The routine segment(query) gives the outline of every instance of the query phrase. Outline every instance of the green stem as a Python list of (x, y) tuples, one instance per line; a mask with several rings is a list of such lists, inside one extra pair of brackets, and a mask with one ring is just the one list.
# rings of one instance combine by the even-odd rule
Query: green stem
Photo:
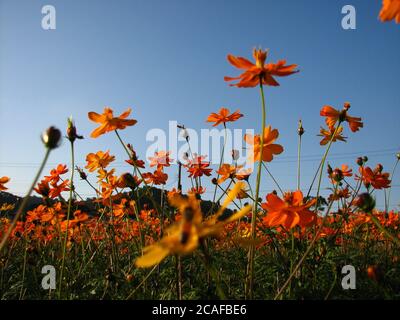
[(70, 183), (69, 198), (68, 205), (67, 218), (67, 222), (64, 240), (63, 244), (62, 259), (60, 275), (59, 282), (60, 282), (59, 287), (58, 298), (60, 299), (61, 298), (62, 286), (63, 276), (65, 261), (65, 257), (68, 238), (69, 224), (71, 211), (72, 203), (72, 198), (74, 186), (73, 184), (74, 174), (74, 167), (75, 163), (74, 156), (74, 142), (70, 140), (71, 148), (71, 168), (72, 168), (71, 172)]
[(267, 172), (270, 176), (278, 188), (282, 195), (284, 195), (284, 193), (282, 189), (279, 184), (270, 171), (267, 167), (265, 163), (262, 162), (262, 164)]
[(251, 235), (252, 243), (249, 249), (248, 258), (248, 286), (246, 292), (246, 296), (253, 300), (254, 273), (255, 244), (256, 234), (256, 225), (258, 205), (258, 200), (260, 188), (261, 175), (262, 161), (262, 157), (264, 142), (264, 132), (266, 120), (266, 112), (264, 92), (262, 83), (262, 79), (260, 79), (260, 89), (262, 109), (261, 125), (260, 142), (260, 149), (259, 153), (260, 155), (257, 172), (256, 184), (253, 209), (251, 223)]
[[(227, 130), (225, 122), (224, 124), (224, 142), (220, 159), (218, 170), (220, 169), (223, 162), (225, 149), (227, 137)], [(218, 181), (215, 185), (212, 204), (210, 211), (209, 210), (208, 214), (212, 213), (215, 205), (216, 193), (217, 193)], [(217, 182), (220, 176), (220, 175), (218, 172), (217, 177)]]
[(335, 137), (340, 126), (341, 122), (339, 121), (337, 126), (332, 136), (326, 149), (321, 162), (319, 179), (318, 182), (317, 192), (316, 199), (317, 199), (316, 206), (316, 211), (318, 210), (318, 206), (319, 200), (320, 190), (323, 172), (326, 159), (330, 149), (333, 141)]
[(298, 147), (298, 157), (297, 174), (297, 190), (300, 190), (300, 175), (301, 169), (300, 171), (301, 157), (301, 148), (302, 136), (303, 135), (299, 134)]

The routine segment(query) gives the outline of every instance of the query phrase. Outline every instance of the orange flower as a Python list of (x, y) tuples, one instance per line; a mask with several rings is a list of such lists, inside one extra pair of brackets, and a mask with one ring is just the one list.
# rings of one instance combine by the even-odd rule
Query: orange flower
[(47, 198), (49, 195), (50, 191), (50, 187), (49, 182), (47, 179), (43, 179), (38, 183), (36, 188), (33, 189), (40, 195), (45, 198)]
[(168, 175), (166, 174), (161, 170), (158, 170), (158, 169), (152, 173), (151, 172), (143, 173), (142, 175), (144, 179), (147, 184), (153, 184), (157, 185), (164, 184), (165, 186), (167, 179), (168, 181)]
[(244, 115), (238, 112), (240, 111), (238, 110), (231, 114), (229, 114), (230, 110), (226, 108), (221, 108), (218, 113), (211, 113), (208, 117), (206, 121), (209, 122), (215, 122), (212, 126), (217, 126), (222, 123), (223, 123), (225, 127), (226, 123), (227, 122), (232, 122), (236, 121)]
[(5, 184), (9, 182), (10, 178), (5, 176), (4, 176), (0, 178), (0, 191), (3, 191), (9, 189), (3, 185), (5, 185)]
[(220, 176), (219, 180), (218, 178), (218, 183), (220, 184), (227, 180), (227, 179), (234, 178), (237, 171), (237, 170), (242, 167), (237, 167), (233, 165), (226, 164), (222, 164), (220, 168), (217, 171), (217, 172)]
[(267, 57), (267, 52), (260, 49), (253, 49), (253, 56), (256, 62), (255, 64), (242, 57), (236, 57), (230, 54), (227, 56), (228, 60), (234, 67), (245, 70), (242, 74), (237, 77), (224, 77), (225, 81), (241, 80), (240, 81), (231, 85), (231, 86), (244, 87), (253, 87), (257, 86), (261, 83), (265, 85), (275, 86), (279, 86), (279, 83), (275, 80), (273, 76), (287, 76), (297, 72), (295, 69), (298, 65), (285, 65), (287, 60), (281, 60), (274, 64), (275, 63), (264, 64)]
[(346, 199), (350, 197), (351, 195), (347, 186), (345, 189), (341, 189), (329, 195), (328, 200), (329, 202), (336, 201), (342, 199)]
[(155, 152), (155, 156), (149, 158), (150, 162), (150, 167), (158, 166), (157, 167), (157, 169), (161, 169), (164, 167), (169, 167), (170, 165), (170, 161), (173, 159), (170, 159), (169, 154), (170, 156), (170, 152), (162, 151), (158, 151), (160, 152)]
[(141, 168), (145, 168), (145, 164), (143, 160), (139, 160), (131, 144), (127, 144), (127, 147), (130, 153), (130, 159), (124, 161), (131, 165), (135, 167)]
[(167, 197), (168, 201), (170, 204), (172, 200), (172, 203), (175, 199), (181, 195), (181, 190), (177, 189), (174, 186), (174, 188), (169, 191), (168, 190)]
[(104, 152), (100, 151), (99, 150), (96, 154), (92, 153), (89, 153), (86, 158), (87, 163), (89, 163), (84, 167), (86, 168), (91, 172), (92, 172), (98, 169), (103, 169), (107, 167), (111, 162), (115, 160), (115, 156), (110, 156), (109, 151)]
[(64, 174), (68, 172), (68, 169), (66, 165), (60, 164), (55, 168), (50, 171), (50, 176), (46, 176), (47, 179), (52, 182), (57, 183), (60, 179), (60, 175)]
[(305, 203), (302, 192), (298, 190), (294, 192), (289, 192), (285, 194), (283, 199), (282, 199), (273, 193), (268, 194), (266, 198), (267, 202), (262, 204), (262, 208), (267, 211), (267, 215), (263, 219), (265, 224), (271, 227), (275, 226), (279, 227), (281, 225), (288, 229), (290, 229), (298, 225), (302, 227), (306, 227), (316, 222), (317, 217), (316, 213), (309, 210), (310, 207), (316, 203), (316, 198)]
[(137, 160), (139, 159), (135, 160), (129, 159), (130, 160), (125, 160), (125, 162), (133, 166), (134, 167), (141, 168), (145, 168), (145, 162), (142, 160)]
[[(273, 156), (282, 153), (284, 149), (281, 145), (272, 143), (277, 139), (279, 135), (279, 131), (276, 129), (271, 129), (271, 126), (269, 126), (264, 128), (264, 144), (261, 152), (261, 140), (260, 135), (253, 136), (245, 133), (244, 139), (248, 144), (252, 145), (251, 151), (248, 157), (249, 162), (253, 162), (260, 161), (260, 157), (263, 161), (270, 162), (273, 160)], [(262, 151), (262, 156), (260, 155)]]
[(343, 176), (346, 177), (351, 177), (352, 175), (352, 169), (349, 168), (348, 165), (344, 164), (342, 165), (340, 170), (341, 170)]
[[(346, 142), (347, 137), (342, 136), (343, 128), (341, 125), (336, 132), (336, 135), (335, 133), (335, 128), (333, 128), (329, 129), (329, 131), (321, 127), (320, 134), (317, 136), (320, 136), (324, 138), (320, 141), (320, 145), (325, 145), (332, 139), (332, 142), (341, 141)], [(335, 135), (333, 138), (334, 133)]]
[(395, 19), (396, 23), (400, 24), (400, 0), (383, 0), (382, 6), (381, 10), (379, 14), (379, 19), (383, 22), (390, 21), (394, 19)]
[(382, 173), (382, 166), (378, 165), (373, 171), (370, 167), (359, 167), (359, 171), (361, 175), (361, 177), (356, 176), (356, 180), (358, 180), (362, 179), (362, 180), (366, 186), (372, 185), (375, 189), (389, 188), (390, 186), (391, 180), (389, 180), (389, 173)]
[(88, 220), (89, 218), (88, 214), (85, 213), (80, 210), (78, 210), (74, 212), (74, 220), (78, 221), (79, 222), (84, 222)]
[(248, 180), (249, 176), (252, 174), (253, 170), (251, 168), (245, 169), (242, 168), (236, 172), (236, 179), (241, 180)]
[(109, 175), (107, 181), (104, 181), (101, 183), (102, 187), (102, 196), (104, 199), (108, 199), (111, 196), (112, 192), (118, 188), (125, 188), (124, 181), (117, 177), (113, 175)]
[(206, 192), (206, 188), (202, 187), (202, 186), (198, 187), (193, 187), (188, 190), (188, 194), (196, 195), (200, 195), (205, 193)]
[(96, 138), (105, 133), (119, 129), (121, 130), (126, 128), (128, 126), (132, 126), (136, 124), (138, 120), (132, 119), (126, 119), (129, 115), (131, 111), (131, 108), (129, 108), (118, 117), (114, 117), (112, 108), (105, 107), (103, 113), (99, 114), (95, 112), (89, 112), (88, 115), (89, 119), (96, 123), (100, 123), (102, 125), (95, 129), (91, 134), (91, 138)]
[(208, 168), (210, 163), (203, 160), (206, 158), (203, 156), (196, 156), (191, 162), (190, 160), (188, 165), (187, 165), (189, 174), (189, 178), (190, 177), (196, 178), (204, 175), (209, 176), (211, 175), (212, 168)]
[(51, 188), (49, 194), (50, 198), (55, 198), (61, 195), (62, 192), (69, 191), (68, 184), (69, 186), (69, 180), (66, 180), (61, 183), (57, 185), (56, 183), (51, 183)]
[(349, 123), (349, 126), (352, 132), (358, 131), (360, 127), (361, 128), (363, 127), (363, 123), (361, 122), (361, 118), (357, 117), (352, 117), (347, 114), (348, 109), (350, 108), (350, 104), (346, 102), (342, 111), (337, 110), (330, 106), (325, 106), (321, 109), (320, 114), (322, 116), (326, 117), (326, 123), (331, 131), (334, 129), (336, 122), (345, 122), (345, 121)]
[(113, 210), (114, 217), (121, 218), (126, 215), (134, 215), (135, 213), (135, 201), (133, 200), (128, 201), (126, 198), (123, 198), (120, 203), (121, 204), (114, 205)]

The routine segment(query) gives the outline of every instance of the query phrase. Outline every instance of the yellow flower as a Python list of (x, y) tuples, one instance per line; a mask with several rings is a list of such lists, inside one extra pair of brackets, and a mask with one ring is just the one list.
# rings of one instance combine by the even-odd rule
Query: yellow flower
[(236, 198), (239, 192), (243, 189), (245, 184), (239, 181), (235, 186), (228, 194), (224, 202), (216, 214), (212, 215), (208, 220), (203, 220), (203, 215), (200, 208), (200, 202), (193, 194), (186, 197), (181, 196), (177, 194), (173, 198), (169, 199), (172, 205), (178, 209), (182, 216), (181, 220), (169, 227), (166, 231), (166, 235), (157, 243), (144, 248), (143, 252), (143, 256), (139, 257), (135, 262), (136, 266), (141, 268), (154, 266), (158, 264), (169, 255), (174, 254), (184, 255), (193, 252), (198, 246), (201, 239), (219, 232), (226, 224), (238, 220), (252, 210), (250, 206), (245, 206), (239, 211), (234, 213), (230, 216), (224, 216), (223, 214), (228, 205)]

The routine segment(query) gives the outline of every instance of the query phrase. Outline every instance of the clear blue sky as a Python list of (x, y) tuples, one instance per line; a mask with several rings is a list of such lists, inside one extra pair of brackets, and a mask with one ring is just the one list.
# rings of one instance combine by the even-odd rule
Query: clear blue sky
[[(52, 124), (64, 130), (68, 116), (73, 115), (78, 129), (86, 138), (76, 144), (77, 163), (83, 165), (86, 153), (109, 149), (117, 158), (119, 173), (128, 170), (122, 163), (126, 158), (114, 135), (107, 135), (95, 140), (88, 136), (96, 126), (87, 119), (87, 111), (101, 111), (105, 105), (112, 106), (117, 114), (130, 105), (133, 110), (132, 115), (139, 123), (121, 133), (126, 141), (133, 143), (142, 159), (149, 144), (145, 140), (146, 132), (153, 128), (168, 129), (168, 120), (175, 120), (197, 130), (209, 127), (205, 122), (207, 115), (223, 106), (241, 110), (245, 116), (232, 127), (260, 129), (259, 90), (230, 88), (223, 80), (224, 76), (239, 73), (225, 60), (228, 53), (250, 57), (252, 47), (270, 48), (270, 61), (284, 58), (299, 65), (300, 73), (280, 80), (281, 88), (266, 88), (267, 122), (281, 131), (279, 141), (286, 150), (269, 167), (285, 189), (294, 189), (296, 185), (297, 121), (302, 118), (306, 132), (304, 136), (302, 188), (308, 186), (323, 150), (316, 135), (323, 120), (318, 113), (325, 103), (341, 109), (344, 101), (351, 101), (350, 114), (363, 117), (365, 128), (355, 134), (345, 131), (349, 142), (334, 144), (330, 161), (333, 167), (345, 163), (355, 167), (355, 157), (368, 154), (371, 167), (380, 161), (387, 172), (392, 170), (399, 145), (400, 92), (398, 76), (400, 72), (400, 25), (379, 22), (377, 18), (382, 1), (301, 0), (257, 1), (190, 0), (112, 1), (0, 0), (0, 176), (10, 176), (9, 191), (20, 195), (26, 191), (44, 152), (39, 136), (42, 130)], [(56, 7), (57, 30), (46, 31), (41, 28), (41, 7), (47, 3)], [(357, 13), (357, 30), (343, 30), (341, 26), (341, 8), (348, 3), (354, 5)], [(69, 147), (65, 140), (63, 145), (52, 153), (47, 170), (59, 162), (69, 164)], [(400, 171), (395, 179), (391, 204), (399, 204)], [(264, 178), (262, 186), (263, 193), (274, 188), (271, 179)], [(175, 167), (168, 172), (171, 176), (168, 188), (176, 184)], [(86, 196), (91, 191), (79, 182), (76, 189)]]

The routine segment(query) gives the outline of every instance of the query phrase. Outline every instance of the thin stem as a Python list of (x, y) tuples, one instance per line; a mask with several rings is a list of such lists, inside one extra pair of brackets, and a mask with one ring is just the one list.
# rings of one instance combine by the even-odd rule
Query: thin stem
[(301, 148), (302, 136), (303, 135), (299, 134), (298, 147), (298, 158), (297, 175), (297, 190), (300, 190), (300, 175), (301, 169), (300, 171), (301, 157)]
[(267, 167), (265, 163), (262, 163), (262, 164), (267, 172), (270, 176), (280, 191), (283, 196), (284, 193), (282, 189), (279, 184), (270, 171)]
[[(224, 125), (224, 142), (220, 159), (218, 170), (220, 169), (223, 161), (227, 137), (227, 130), (225, 122)], [(208, 212), (209, 214), (212, 213), (214, 208), (216, 196), (218, 184), (218, 182), (215, 186), (214, 191), (212, 205), (210, 211)], [(220, 175), (218, 172), (217, 177), (217, 182), (220, 176)]]
[(60, 275), (60, 279), (59, 290), (58, 295), (59, 299), (61, 298), (62, 286), (63, 276), (65, 261), (65, 257), (68, 238), (68, 233), (70, 217), (71, 212), (72, 200), (73, 191), (74, 187), (73, 182), (75, 169), (74, 171), (74, 167), (75, 162), (74, 155), (74, 142), (70, 140), (71, 150), (71, 166), (72, 170), (71, 170), (69, 199), (68, 203), (67, 220), (65, 235), (63, 244), (62, 259)]
[(7, 242), (7, 241), (13, 230), (23, 211), (28, 203), (31, 194), (41, 174), (48, 159), (51, 150), (50, 148), (46, 148), (46, 152), (44, 158), (38, 171), (32, 183), (17, 212), (12, 222), (4, 236), (0, 244), (0, 254)]
[(316, 199), (317, 199), (316, 206), (316, 211), (318, 210), (318, 206), (320, 190), (322, 178), (323, 171), (326, 159), (330, 149), (333, 141), (336, 135), (338, 130), (340, 127), (341, 122), (339, 121), (337, 126), (332, 136), (326, 149), (321, 162), (319, 179), (318, 182), (317, 192)]
[(264, 92), (262, 83), (262, 79), (260, 77), (260, 88), (262, 111), (261, 123), (260, 144), (260, 149), (259, 153), (260, 157), (258, 160), (258, 166), (257, 173), (256, 184), (253, 209), (251, 223), (251, 235), (252, 243), (249, 249), (248, 258), (248, 286), (246, 292), (246, 297), (248, 292), (248, 296), (251, 300), (253, 297), (254, 273), (255, 241), (256, 235), (256, 224), (258, 205), (258, 200), (260, 188), (261, 174), (262, 161), (263, 161), (262, 157), (264, 144), (264, 131), (266, 120), (266, 112)]

